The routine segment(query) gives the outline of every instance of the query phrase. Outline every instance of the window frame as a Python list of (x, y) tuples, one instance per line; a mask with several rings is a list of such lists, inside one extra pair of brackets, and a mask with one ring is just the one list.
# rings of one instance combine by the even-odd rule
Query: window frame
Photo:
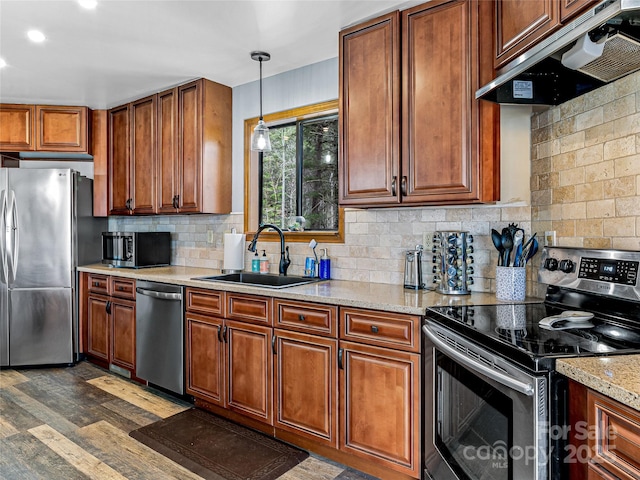
[[(244, 155), (245, 159), (244, 166), (244, 230), (247, 235), (253, 235), (258, 227), (259, 186), (258, 181), (259, 168), (258, 163), (258, 152), (250, 151), (251, 134), (260, 117), (245, 119), (244, 126)], [(311, 119), (317, 117), (339, 113), (339, 104), (338, 99), (334, 100), (263, 115), (264, 122), (270, 127)], [(313, 230), (307, 230), (300, 232), (284, 231), (287, 242), (308, 242), (312, 239), (324, 243), (344, 243), (344, 208), (338, 205), (338, 230), (327, 231)], [(280, 241), (277, 232), (262, 231), (260, 238), (269, 241)]]

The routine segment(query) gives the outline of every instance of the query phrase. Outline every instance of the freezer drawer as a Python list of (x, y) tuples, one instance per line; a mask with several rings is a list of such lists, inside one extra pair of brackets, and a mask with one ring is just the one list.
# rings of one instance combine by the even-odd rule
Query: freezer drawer
[(9, 290), (9, 329), (10, 333), (9, 348), (9, 362), (11, 366), (24, 366), (54, 364), (73, 364), (72, 325), (72, 306), (73, 290), (68, 287), (58, 289), (25, 289)]

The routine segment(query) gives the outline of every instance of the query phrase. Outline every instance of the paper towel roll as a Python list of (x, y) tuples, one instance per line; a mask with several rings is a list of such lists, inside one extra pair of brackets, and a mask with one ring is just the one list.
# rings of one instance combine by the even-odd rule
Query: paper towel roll
[(229, 233), (225, 233), (224, 238), (224, 258), (223, 271), (242, 271), (244, 267), (245, 240), (246, 238), (245, 234)]

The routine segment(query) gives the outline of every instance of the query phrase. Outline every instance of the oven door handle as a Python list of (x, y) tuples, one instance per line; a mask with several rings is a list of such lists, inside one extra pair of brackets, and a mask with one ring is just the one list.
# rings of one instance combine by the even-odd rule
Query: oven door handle
[(422, 329), (425, 334), (442, 352), (447, 354), (461, 364), (499, 383), (528, 396), (532, 396), (535, 390), (532, 384), (523, 382), (513, 378), (508, 375), (493, 369), (466, 356), (450, 346), (440, 339), (427, 325), (423, 325)]

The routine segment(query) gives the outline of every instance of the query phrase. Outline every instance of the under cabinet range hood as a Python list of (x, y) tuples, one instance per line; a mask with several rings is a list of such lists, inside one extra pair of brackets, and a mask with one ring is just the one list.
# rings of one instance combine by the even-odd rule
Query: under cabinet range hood
[(574, 20), (497, 72), (497, 78), (477, 91), (476, 98), (507, 104), (517, 104), (558, 105), (640, 69), (640, 0), (606, 0)]

